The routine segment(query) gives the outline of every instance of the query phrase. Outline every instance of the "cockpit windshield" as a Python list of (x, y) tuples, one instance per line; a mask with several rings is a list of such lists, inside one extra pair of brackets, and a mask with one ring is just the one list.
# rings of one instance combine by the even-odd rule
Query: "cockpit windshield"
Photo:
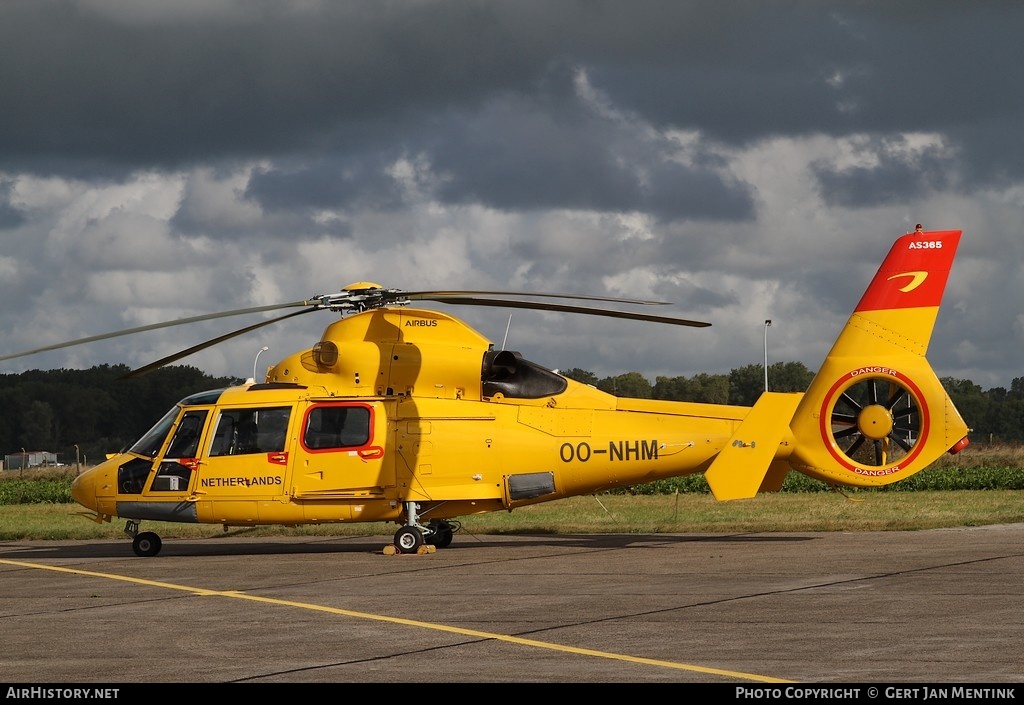
[(157, 456), (170, 429), (181, 410), (179, 406), (175, 405), (141, 438), (128, 450), (132, 452), (152, 458)]
[(181, 406), (199, 404), (215, 404), (224, 389), (218, 389), (196, 393), (185, 398), (173, 407), (145, 434), (131, 447), (128, 451), (153, 458), (157, 456), (170, 429), (181, 410)]

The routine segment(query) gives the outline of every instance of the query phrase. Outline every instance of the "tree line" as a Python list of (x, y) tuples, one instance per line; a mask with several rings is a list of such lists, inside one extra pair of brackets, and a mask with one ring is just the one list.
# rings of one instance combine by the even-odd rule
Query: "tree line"
[[(191, 366), (167, 366), (142, 377), (124, 379), (131, 369), (123, 365), (103, 365), (84, 370), (39, 370), (0, 375), (0, 450), (4, 455), (38, 451), (55, 452), (60, 463), (95, 464), (108, 453), (122, 450), (139, 438), (178, 401), (195, 392), (243, 383), (239, 377), (212, 377)], [(603, 378), (578, 368), (560, 371), (565, 376), (618, 396), (720, 404), (752, 405), (764, 390), (764, 366), (753, 364), (732, 370), (729, 374), (699, 374), (692, 377), (657, 377), (653, 383), (637, 371)], [(1009, 390), (999, 387), (986, 390), (968, 380), (942, 378), (941, 382), (971, 429), (973, 443), (1024, 443), (1024, 377), (1013, 379)], [(780, 392), (806, 391), (815, 373), (799, 362), (779, 362), (768, 366), (769, 389)]]
[(96, 464), (107, 454), (121, 450), (135, 442), (177, 402), (191, 393), (238, 384), (243, 380), (232, 377), (212, 377), (192, 366), (167, 366), (142, 377), (123, 379), (132, 369), (125, 365), (102, 365), (83, 370), (33, 370), (18, 374), (0, 374), (0, 450), (5, 455), (36, 451), (55, 452), (59, 462), (70, 465), (75, 463)]

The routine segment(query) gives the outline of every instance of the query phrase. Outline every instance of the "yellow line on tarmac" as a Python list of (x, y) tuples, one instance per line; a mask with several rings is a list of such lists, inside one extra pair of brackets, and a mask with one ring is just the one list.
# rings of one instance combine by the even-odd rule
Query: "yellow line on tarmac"
[(626, 662), (762, 682), (783, 683), (791, 681), (761, 675), (632, 656), (603, 651), (566, 646), (542, 641), (427, 622), (354, 611), (314, 604), (258, 596), (234, 591), (212, 590), (165, 582), (148, 580), (134, 577), (4, 559), (0, 559), (2, 564), (74, 574), (121, 581), (187, 592), (201, 596), (218, 596), (292, 607), (309, 610), (422, 628), (532, 647)]

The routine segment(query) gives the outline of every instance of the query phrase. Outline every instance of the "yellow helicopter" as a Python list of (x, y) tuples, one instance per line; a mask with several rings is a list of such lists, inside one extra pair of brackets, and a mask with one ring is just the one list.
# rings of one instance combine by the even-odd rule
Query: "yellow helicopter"
[[(500, 350), (465, 323), (442, 312), (410, 307), (413, 301), (526, 308), (590, 314), (688, 326), (709, 325), (698, 321), (568, 304), (509, 299), (506, 292), (405, 292), (362, 281), (335, 293), (279, 305), (229, 311), (86, 338), (0, 358), (5, 359), (94, 340), (203, 319), (287, 308), (298, 310), (230, 333), (132, 372), (139, 375), (231, 337), (292, 316), (325, 309), (341, 313), (311, 348), (292, 354), (269, 367), (262, 381), (197, 393), (180, 401), (131, 447), (76, 477), (71, 494), (96, 523), (122, 518), (137, 556), (156, 556), (163, 544), (157, 533), (139, 530), (142, 520), (220, 524), (230, 527), (358, 522), (395, 522), (393, 552), (412, 553), (450, 545), (463, 517), (703, 472), (717, 500), (735, 500), (778, 489), (791, 469), (836, 486), (877, 487), (903, 479), (967, 445), (969, 431), (925, 357), (961, 230), (908, 233), (898, 237), (805, 393), (763, 393), (752, 407), (616, 397), (568, 378), (508, 350)], [(531, 296), (651, 305), (662, 302), (551, 294)]]

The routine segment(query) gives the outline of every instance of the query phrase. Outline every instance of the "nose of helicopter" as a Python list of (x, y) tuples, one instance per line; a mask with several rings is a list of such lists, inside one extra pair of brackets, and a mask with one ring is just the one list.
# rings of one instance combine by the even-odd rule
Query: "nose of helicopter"
[(87, 470), (73, 479), (71, 487), (71, 497), (78, 504), (90, 509), (96, 510), (96, 496), (95, 487), (96, 479), (94, 470)]
[(116, 481), (119, 465), (125, 460), (123, 455), (110, 455), (106, 460), (76, 476), (71, 485), (71, 496), (74, 501), (85, 508), (95, 511), (101, 516), (109, 516), (116, 513)]
[(84, 471), (73, 479), (71, 487), (71, 496), (74, 501), (85, 508), (95, 511), (99, 511), (98, 489), (106, 474), (102, 465)]

